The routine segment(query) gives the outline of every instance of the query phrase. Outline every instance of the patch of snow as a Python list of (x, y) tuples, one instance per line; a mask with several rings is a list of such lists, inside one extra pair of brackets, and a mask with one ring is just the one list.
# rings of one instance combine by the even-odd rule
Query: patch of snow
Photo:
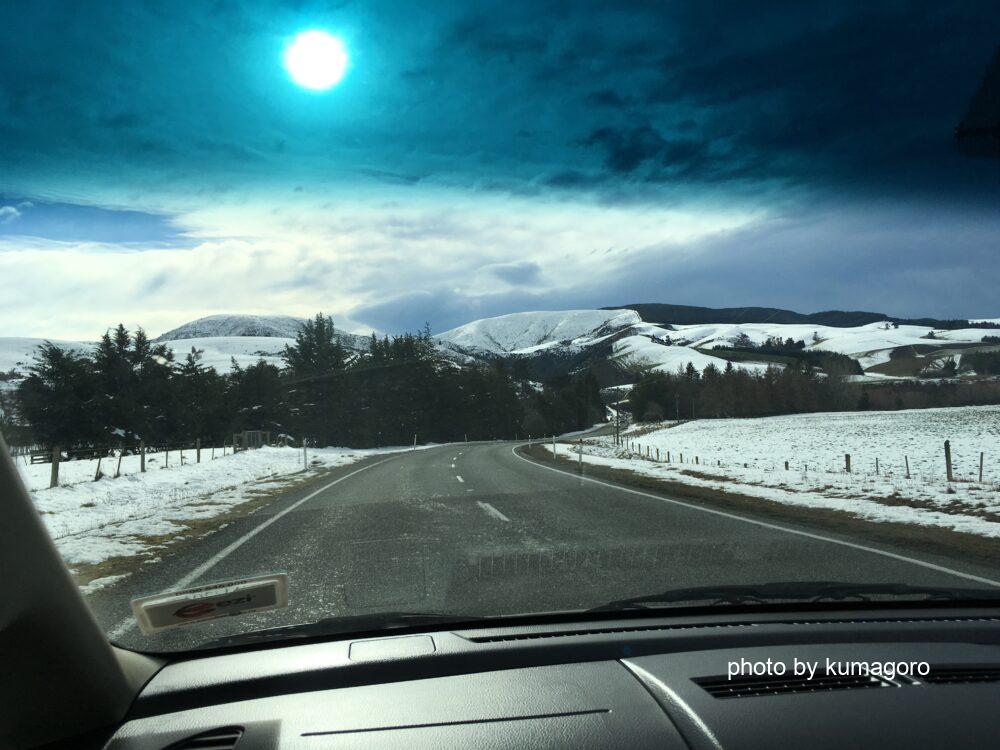
[[(798, 506), (843, 510), (870, 520), (938, 526), (1000, 539), (1000, 454), (996, 447), (1000, 438), (1000, 406), (983, 406), (886, 412), (823, 413), (752, 419), (697, 420), (643, 434), (634, 438), (644, 456), (648, 446), (654, 458), (659, 448), (661, 462), (640, 457), (637, 453), (614, 446), (611, 437), (596, 437), (587, 441), (585, 460), (673, 481), (722, 490)], [(950, 440), (956, 482), (947, 482), (944, 467), (943, 442)], [(978, 483), (979, 452), (985, 452), (984, 483)], [(852, 456), (852, 473), (844, 471), (844, 453)], [(906, 476), (905, 461), (908, 457), (910, 476)], [(672, 464), (664, 462), (670, 450)], [(677, 463), (683, 453), (685, 463)]]
[[(629, 336), (616, 341), (613, 346), (614, 357), (621, 359), (631, 360), (639, 364), (650, 365), (654, 371), (675, 373), (680, 369), (685, 369), (690, 362), (699, 372), (711, 364), (721, 371), (726, 369), (727, 360), (709, 355), (686, 346), (672, 345), (668, 346), (654, 341), (644, 336)], [(733, 362), (734, 367), (754, 372), (763, 372), (769, 367), (767, 363)]]
[[(163, 537), (174, 538), (186, 521), (212, 518), (250, 500), (264, 482), (269, 490), (281, 488), (302, 475), (302, 451), (296, 448), (266, 447), (222, 456), (209, 460), (203, 447), (202, 464), (193, 463), (193, 451), (189, 452), (192, 462), (163, 469), (147, 460), (147, 472), (137, 473), (138, 457), (130, 457), (133, 470), (116, 479), (81, 481), (79, 475), (93, 479), (97, 461), (74, 461), (60, 464), (60, 475), (77, 482), (49, 489), (39, 476), (47, 474), (50, 465), (18, 466), (42, 519), (60, 552), (68, 564), (95, 564), (114, 557), (140, 554), (161, 546)], [(403, 451), (409, 447), (363, 450), (337, 448), (309, 449), (310, 471), (350, 464), (370, 455)]]
[(583, 345), (606, 333), (605, 329), (618, 329), (641, 323), (641, 317), (633, 310), (570, 310), (566, 311), (523, 312), (474, 321), (436, 336), (437, 340), (445, 345), (452, 344), (462, 348), (499, 354), (515, 352), (523, 353), (535, 350), (541, 346), (567, 341), (574, 345)]

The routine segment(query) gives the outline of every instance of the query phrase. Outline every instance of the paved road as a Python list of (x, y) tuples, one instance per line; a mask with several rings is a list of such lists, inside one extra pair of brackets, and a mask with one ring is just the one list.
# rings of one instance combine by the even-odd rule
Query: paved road
[[(90, 598), (102, 623), (124, 646), (178, 649), (245, 630), (312, 621), (326, 616), (401, 611), (489, 615), (592, 607), (614, 599), (688, 586), (792, 580), (893, 581), (946, 586), (978, 585), (946, 572), (859, 548), (695, 508), (554, 471), (517, 456), (511, 443), (450, 445), (367, 460), (330, 476), (338, 482), (285, 512), (319, 487), (290, 493), (252, 515), (193, 544)], [(289, 575), (290, 607), (282, 610), (188, 626), (148, 639), (129, 623), (129, 598), (172, 588), (283, 571)], [(919, 551), (894, 550), (906, 556), (920, 557)], [(937, 564), (962, 569), (959, 565), (937, 560)]]

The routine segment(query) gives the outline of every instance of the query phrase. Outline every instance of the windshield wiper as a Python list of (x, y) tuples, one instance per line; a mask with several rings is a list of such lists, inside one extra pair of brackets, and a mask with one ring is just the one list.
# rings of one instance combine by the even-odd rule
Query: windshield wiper
[(480, 623), (488, 618), (476, 615), (455, 615), (436, 613), (380, 612), (380, 613), (324, 618), (313, 622), (267, 628), (234, 635), (200, 644), (198, 648), (212, 648), (276, 640), (289, 640), (310, 638), (320, 636), (366, 633), (424, 626), (470, 624)]
[(871, 584), (824, 581), (806, 582), (777, 582), (755, 585), (724, 585), (676, 589), (654, 594), (613, 601), (586, 611), (601, 612), (641, 609), (655, 609), (659, 605), (683, 603), (721, 605), (759, 605), (780, 602), (860, 602), (912, 600), (921, 601), (965, 601), (996, 606), (1000, 603), (1000, 589), (945, 588), (941, 587), (915, 586), (899, 583)]

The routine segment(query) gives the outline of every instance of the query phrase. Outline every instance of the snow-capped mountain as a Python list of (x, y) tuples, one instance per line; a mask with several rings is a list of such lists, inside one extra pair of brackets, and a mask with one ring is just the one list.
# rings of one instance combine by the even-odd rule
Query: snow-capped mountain
[(268, 315), (217, 314), (200, 318), (184, 324), (157, 337), (156, 341), (173, 341), (185, 339), (217, 337), (257, 337), (294, 338), (306, 320), (297, 317), (278, 315)]
[(631, 310), (571, 310), (567, 311), (546, 311), (517, 313), (477, 320), (435, 336), (439, 344), (463, 353), (500, 355), (509, 354), (527, 354), (559, 346), (577, 347), (590, 345), (607, 336), (612, 335), (630, 327), (645, 325), (637, 313)]
[[(281, 356), (285, 346), (291, 344), (306, 320), (297, 317), (277, 315), (271, 316), (229, 314), (202, 317), (165, 333), (154, 339), (174, 351), (179, 360), (193, 347), (202, 351), (202, 362), (222, 372), (230, 369), (232, 360), (244, 367), (262, 359), (278, 366), (284, 365)], [(368, 349), (368, 338), (338, 330), (335, 335), (347, 350), (356, 352)]]
[[(636, 374), (648, 371), (675, 371), (690, 364), (699, 370), (711, 364), (722, 370), (728, 365), (754, 371), (787, 365), (789, 357), (755, 349), (769, 339), (793, 340), (802, 352), (832, 352), (856, 359), (867, 377), (917, 377), (952, 359), (960, 365), (963, 352), (1000, 349), (1000, 331), (974, 327), (953, 329), (880, 321), (852, 327), (816, 324), (812, 322), (670, 324), (645, 322), (638, 311), (630, 309), (521, 312), (473, 321), (433, 337), (442, 357), (459, 362), (484, 362), (501, 359), (517, 363), (534, 381), (591, 367), (601, 372), (604, 385), (633, 382)], [(288, 316), (216, 315), (201, 318), (164, 333), (155, 340), (172, 349), (178, 362), (194, 347), (203, 351), (203, 364), (228, 372), (233, 359), (243, 367), (262, 359), (281, 367), (284, 347), (291, 343), (305, 320)], [(0, 338), (0, 374), (15, 371), (17, 378), (25, 373), (42, 338)], [(365, 351), (368, 343), (367, 337), (339, 332), (342, 344), (351, 351)], [(91, 342), (52, 341), (60, 347), (87, 352), (95, 345)], [(2, 380), (8, 388), (14, 380), (9, 376)]]

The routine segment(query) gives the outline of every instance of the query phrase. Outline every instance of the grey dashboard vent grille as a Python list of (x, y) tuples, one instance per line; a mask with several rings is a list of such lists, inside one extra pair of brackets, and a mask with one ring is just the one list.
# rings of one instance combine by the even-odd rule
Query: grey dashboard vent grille
[(670, 631), (699, 629), (740, 628), (763, 626), (790, 625), (796, 626), (919, 623), (961, 623), (984, 622), (993, 623), (1000, 622), (1000, 617), (882, 617), (842, 619), (823, 618), (750, 622), (706, 623), (598, 628), (540, 632), (505, 633), (479, 636), (466, 636), (468, 640), (477, 643), (493, 643), (534, 640), (552, 638), (641, 632)]
[(168, 746), (165, 750), (231, 750), (235, 748), (244, 731), (242, 727), (231, 726), (215, 729), (192, 736)]
[(918, 680), (930, 684), (946, 684), (979, 683), (1000, 682), (1000, 666), (984, 666), (982, 667), (937, 667), (932, 669), (929, 675), (915, 678)]
[(729, 679), (723, 676), (700, 678), (693, 680), (715, 698), (738, 698), (786, 694), (825, 692), (839, 690), (898, 687), (889, 681), (869, 676), (849, 676), (825, 675), (815, 677), (811, 680), (804, 677), (778, 678), (745, 678)]
[(468, 639), (477, 643), (490, 643), (581, 636), (626, 633), (656, 631), (666, 631), (717, 628), (737, 628), (752, 627), (755, 623), (747, 623), (721, 623), (677, 625), (661, 625), (586, 629), (504, 634), (485, 636), (473, 636)]

